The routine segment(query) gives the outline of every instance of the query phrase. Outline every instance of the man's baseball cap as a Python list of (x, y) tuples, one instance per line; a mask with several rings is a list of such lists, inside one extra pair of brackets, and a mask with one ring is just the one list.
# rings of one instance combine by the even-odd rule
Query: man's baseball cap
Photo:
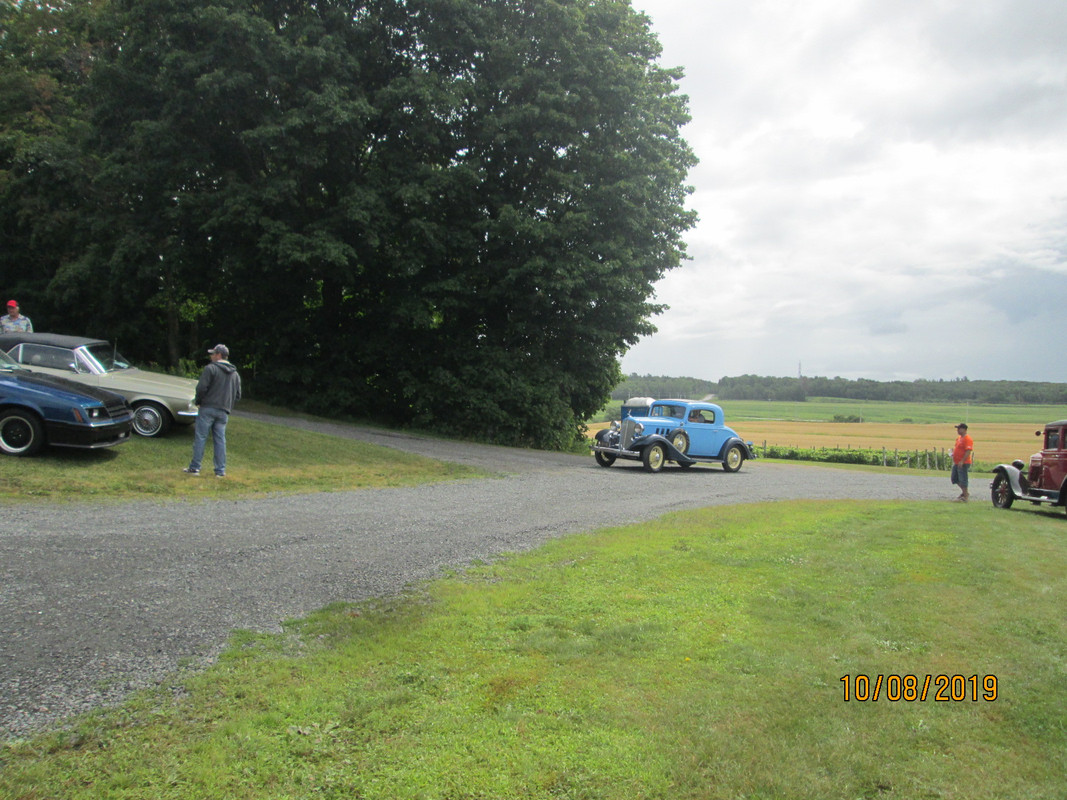
[(18, 307), (19, 304), (14, 300), (10, 300), (6, 303), (7, 307)]
[(227, 359), (229, 354), (228, 348), (222, 344), (218, 344), (207, 351), (209, 355), (212, 354), (217, 354), (221, 355), (225, 359)]
[(957, 429), (962, 428), (967, 429), (968, 425), (965, 423), (959, 423), (956, 427)]

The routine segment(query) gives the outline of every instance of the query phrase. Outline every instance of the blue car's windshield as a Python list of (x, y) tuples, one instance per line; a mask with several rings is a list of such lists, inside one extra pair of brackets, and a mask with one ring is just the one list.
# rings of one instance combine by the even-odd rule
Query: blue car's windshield
[(685, 413), (685, 406), (663, 405), (658, 405), (652, 408), (650, 416), (655, 417), (664, 417), (683, 418)]
[(82, 349), (83, 354), (93, 361), (105, 372), (110, 372), (128, 369), (132, 366), (111, 344), (99, 344), (89, 345)]
[(20, 365), (12, 358), (1, 350), (0, 353), (0, 370), (5, 371), (19, 371), (26, 369)]

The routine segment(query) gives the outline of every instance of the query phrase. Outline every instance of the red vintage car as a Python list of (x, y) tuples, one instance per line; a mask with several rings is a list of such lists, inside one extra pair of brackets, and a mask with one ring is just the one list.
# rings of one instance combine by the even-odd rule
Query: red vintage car
[(1023, 500), (1039, 505), (1067, 506), (1067, 419), (1046, 424), (1043, 431), (1036, 431), (1037, 436), (1043, 437), (1043, 448), (1032, 456), (1028, 466), (1021, 460), (996, 466), (991, 487), (992, 504), (999, 508), (1010, 508), (1015, 500)]

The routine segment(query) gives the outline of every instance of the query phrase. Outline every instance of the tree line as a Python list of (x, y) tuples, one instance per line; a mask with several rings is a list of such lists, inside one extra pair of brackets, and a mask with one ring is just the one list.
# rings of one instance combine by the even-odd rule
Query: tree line
[(640, 376), (635, 373), (626, 377), (612, 393), (612, 399), (623, 400), (636, 396), (700, 398), (713, 393), (719, 400), (765, 400), (803, 402), (809, 398), (821, 397), (872, 401), (1055, 405), (1067, 404), (1067, 383), (955, 379), (947, 380), (882, 381), (864, 379), (851, 380), (839, 377), (775, 377), (748, 375), (721, 378), (718, 382), (661, 376)]
[(25, 0), (0, 6), (0, 290), (18, 299), (39, 329), (109, 338), (135, 360), (172, 366), (202, 357), (204, 346), (225, 341), (256, 396), (315, 412), (355, 414), (497, 441), (566, 447), (620, 379), (619, 356), (653, 329), (652, 285), (686, 255), (682, 236), (694, 223), (684, 178), (696, 159), (679, 131), (688, 120), (687, 99), (676, 91), (681, 72), (659, 65), (660, 47), (647, 18), (620, 0), (203, 0)]
[(632, 372), (611, 392), (611, 399), (624, 401), (636, 397), (651, 397), (657, 399), (699, 399), (717, 392), (717, 383), (710, 381), (688, 377), (674, 377), (646, 375), (642, 376)]

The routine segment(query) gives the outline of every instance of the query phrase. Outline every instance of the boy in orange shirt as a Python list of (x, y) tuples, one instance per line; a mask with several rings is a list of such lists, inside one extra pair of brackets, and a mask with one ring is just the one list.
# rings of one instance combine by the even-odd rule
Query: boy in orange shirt
[(951, 474), (951, 483), (961, 487), (961, 495), (954, 500), (957, 502), (965, 502), (969, 501), (968, 484), (968, 472), (972, 463), (973, 449), (973, 439), (968, 434), (968, 427), (966, 423), (959, 423), (957, 427), (957, 438), (952, 452), (953, 464)]

